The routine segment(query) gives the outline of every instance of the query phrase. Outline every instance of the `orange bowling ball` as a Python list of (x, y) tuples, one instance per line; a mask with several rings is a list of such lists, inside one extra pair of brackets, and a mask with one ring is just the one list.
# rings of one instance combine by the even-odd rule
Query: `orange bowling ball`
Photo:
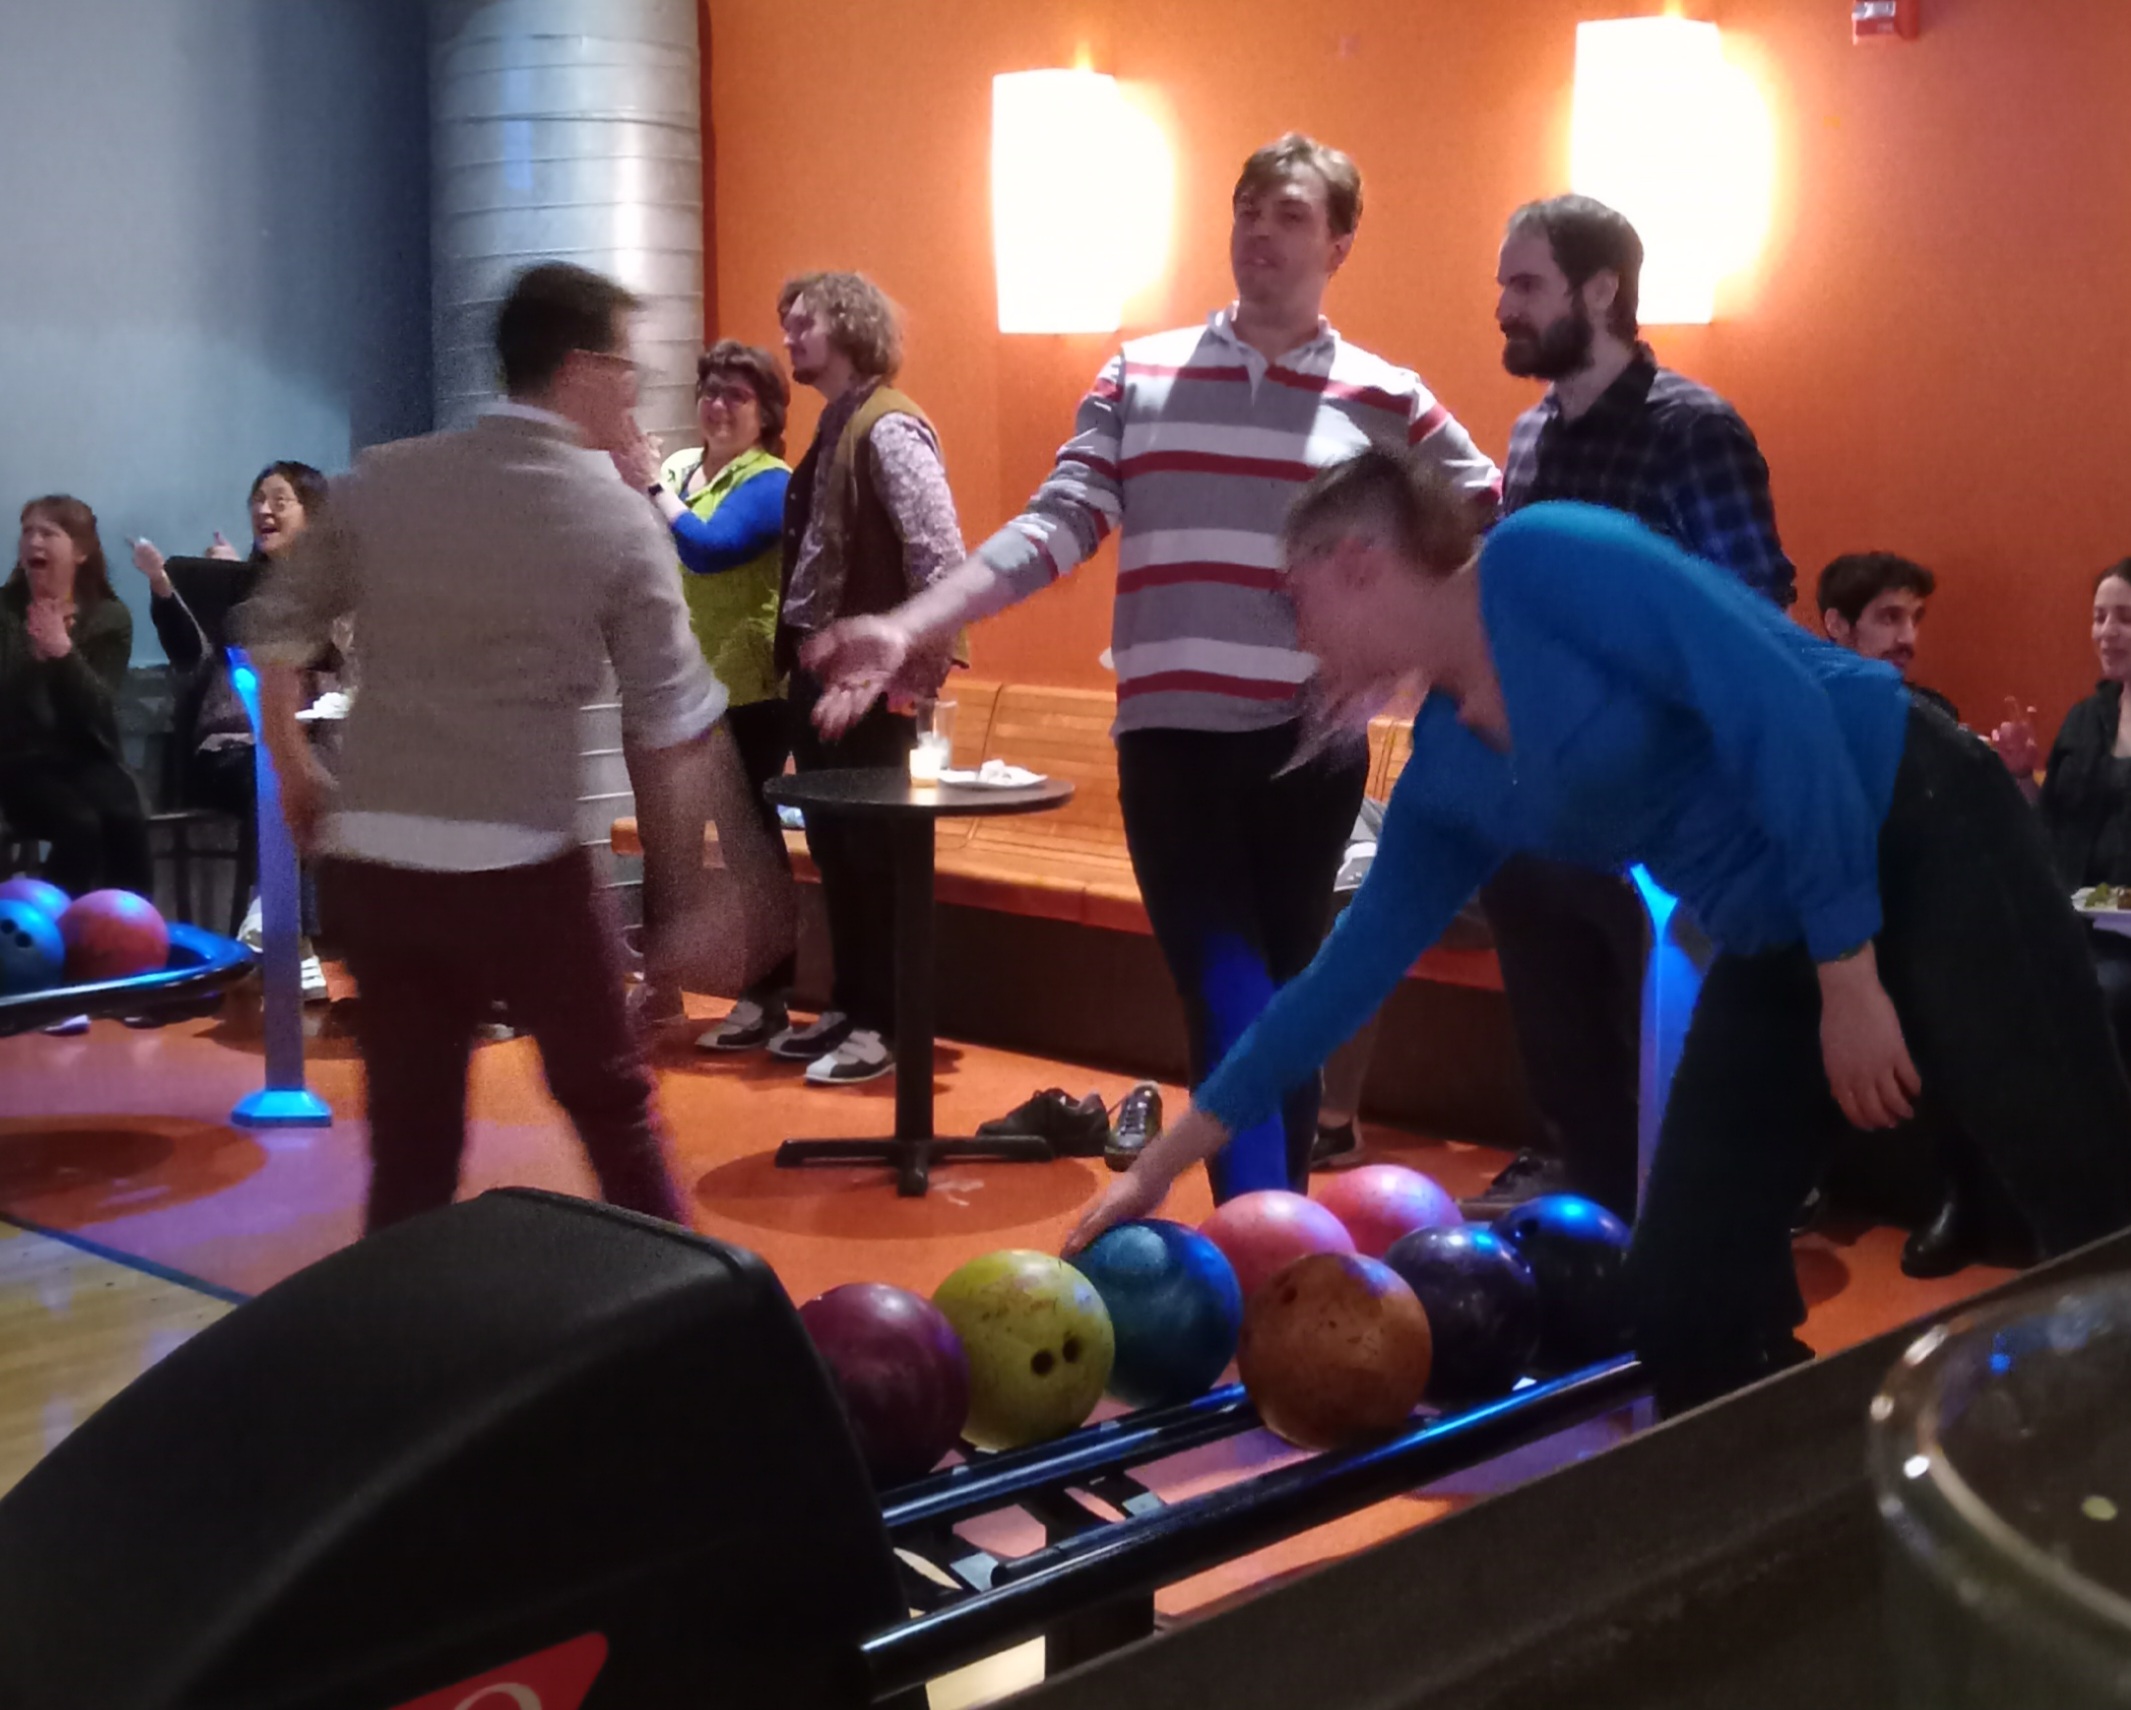
[(1428, 1321), (1413, 1290), (1385, 1264), (1357, 1255), (1321, 1252), (1296, 1260), (1260, 1289), (1247, 1305), (1238, 1353), (1240, 1376), (1265, 1425), (1293, 1445), (1314, 1450), (1338, 1450), (1391, 1434), (1403, 1428), (1422, 1398), (1431, 1368), (1432, 1340)]
[(66, 908), (58, 923), (66, 954), (66, 979), (75, 984), (117, 980), (166, 967), (170, 942), (165, 922), (152, 903), (129, 891), (109, 889), (86, 893)]

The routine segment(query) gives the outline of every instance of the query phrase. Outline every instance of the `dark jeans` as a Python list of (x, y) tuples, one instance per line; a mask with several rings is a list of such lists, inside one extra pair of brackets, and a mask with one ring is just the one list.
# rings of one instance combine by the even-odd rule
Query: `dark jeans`
[(51, 844), (42, 876), (74, 896), (114, 887), (152, 896), (154, 881), (145, 807), (133, 776), (116, 761), (103, 759), (0, 761), (0, 811), (14, 831)]
[(1549, 1148), (1561, 1159), (1576, 1190), (1632, 1222), (1636, 1212), (1641, 996), (1647, 941), (1646, 915), (1630, 879), (1527, 856), (1515, 856), (1482, 889), (1481, 900), (1493, 937), (1524, 1073)]
[(2101, 989), (2120, 1055), (2131, 1065), (2131, 938), (2112, 932), (2091, 930), (2088, 943), (2096, 964)]
[[(1911, 711), (1907, 744), (1878, 848), (1884, 924), (1876, 943), (1879, 970), (1926, 1090), (2051, 1257), (2131, 1224), (2131, 1101), (2081, 926), (2060, 886), (2036, 818), (1993, 753), (1927, 708)], [(1761, 955), (1719, 955), (1704, 983), (1673, 1084), (1628, 1266), (1639, 1349), (1659, 1382), (1708, 1394), (1757, 1373), (1757, 1355), (1804, 1320), (1787, 1227), (1791, 1214), (1820, 1171), (1838, 1124), (1820, 1053), (1817, 972), (1802, 946)]]
[[(1363, 796), (1367, 754), (1357, 743), (1283, 776), (1274, 776), (1293, 754), (1297, 725), (1243, 734), (1145, 729), (1118, 737), (1119, 790), (1129, 850), (1144, 905), (1185, 1010), (1191, 1085), (1199, 1087), (1269, 1002), (1275, 990), (1306, 967), (1323, 939), (1332, 911), (1333, 885)], [(1240, 1132), (1208, 1165), (1216, 1201), (1265, 1188), (1302, 1187), (1315, 1134), (1320, 1082), (1314, 1073), (1284, 1098), (1281, 1116)]]
[(685, 1224), (686, 1216), (668, 1173), (653, 1107), (653, 1083), (627, 1016), (617, 935), (603, 903), (589, 855), (580, 851), (538, 865), (470, 873), (437, 873), (342, 859), (323, 862), (320, 881), (332, 916), (346, 930), (348, 966), (360, 990), (358, 1029), (366, 1073), (372, 1173), (365, 1228), (374, 1230), (453, 1200), (465, 1143), (465, 1106), (473, 1032), (501, 999), (515, 1026), (535, 1039), (551, 1093), (577, 1127), (607, 1200), (624, 1207)]
[(254, 746), (246, 742), (192, 754), (187, 761), (184, 778), (184, 794), (186, 805), (225, 813), (248, 821), (255, 811), (256, 765)]
[[(810, 853), (820, 874), (834, 965), (831, 1007), (849, 1017), (854, 1025), (894, 1037), (894, 873), (890, 843), (875, 826), (858, 819), (816, 815), (807, 819), (805, 835)], [(813, 727), (812, 712), (822, 693), (819, 682), (803, 671), (792, 675), (788, 717), (796, 771), (905, 767), (915, 732), (914, 720), (877, 704), (850, 731), (831, 744)]]

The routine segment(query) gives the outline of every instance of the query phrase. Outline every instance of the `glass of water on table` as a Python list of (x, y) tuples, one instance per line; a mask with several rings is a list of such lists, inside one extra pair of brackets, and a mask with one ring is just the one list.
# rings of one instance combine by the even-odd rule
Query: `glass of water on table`
[(2087, 1710), (2131, 1705), (2131, 1279), (2118, 1276), (1979, 1310), (1930, 1331), (1908, 1351), (1871, 1406), (1871, 1473), (1885, 1533), (1889, 1634), (1902, 1705), (1917, 1710)]
[(915, 743), (909, 755), (909, 777), (916, 783), (938, 783), (943, 771), (950, 765), (957, 702), (927, 697), (917, 702), (914, 709), (916, 730)]

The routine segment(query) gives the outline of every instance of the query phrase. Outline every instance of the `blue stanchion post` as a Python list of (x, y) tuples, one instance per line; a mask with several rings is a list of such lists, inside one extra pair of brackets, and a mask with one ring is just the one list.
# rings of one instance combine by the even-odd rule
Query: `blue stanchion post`
[(1650, 923), (1651, 943), (1643, 982), (1640, 1044), (1638, 1198), (1647, 1179), (1657, 1144), (1669, 1092), (1704, 975), (1715, 950), (1689, 913), (1639, 864), (1630, 870)]
[(301, 902), (299, 862), (282, 812), (279, 782), (262, 728), (257, 676), (241, 649), (232, 647), (228, 653), (232, 682), (244, 705), (255, 734), (255, 782), (258, 860), (263, 940), (261, 959), (266, 1069), (263, 1089), (241, 1100), (232, 1112), (231, 1122), (244, 1127), (328, 1127), (333, 1119), (329, 1106), (306, 1087), (301, 979)]

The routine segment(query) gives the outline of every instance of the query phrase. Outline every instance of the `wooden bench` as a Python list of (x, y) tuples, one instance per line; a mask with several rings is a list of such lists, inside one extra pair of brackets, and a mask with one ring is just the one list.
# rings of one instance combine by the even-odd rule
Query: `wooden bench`
[[(995, 819), (949, 819), (938, 822), (936, 897), (944, 903), (1141, 935), (1152, 935), (1127, 853), (1110, 728), (1116, 709), (1110, 692), (963, 679), (952, 685), (957, 712), (953, 764), (968, 768), (995, 757), (1074, 783), (1075, 799), (1057, 812)], [(1500, 991), (1500, 976), (1493, 951), (1438, 946), (1423, 952), (1409, 977), (1479, 990)], [(1404, 722), (1379, 718), (1370, 729), (1369, 794), (1383, 800), (1410, 755), (1410, 730)], [(639, 855), (642, 848), (634, 819), (614, 821), (611, 844), (617, 855)], [(795, 872), (803, 881), (819, 880), (800, 832), (786, 832)], [(706, 862), (716, 862), (716, 833), (706, 833)]]

